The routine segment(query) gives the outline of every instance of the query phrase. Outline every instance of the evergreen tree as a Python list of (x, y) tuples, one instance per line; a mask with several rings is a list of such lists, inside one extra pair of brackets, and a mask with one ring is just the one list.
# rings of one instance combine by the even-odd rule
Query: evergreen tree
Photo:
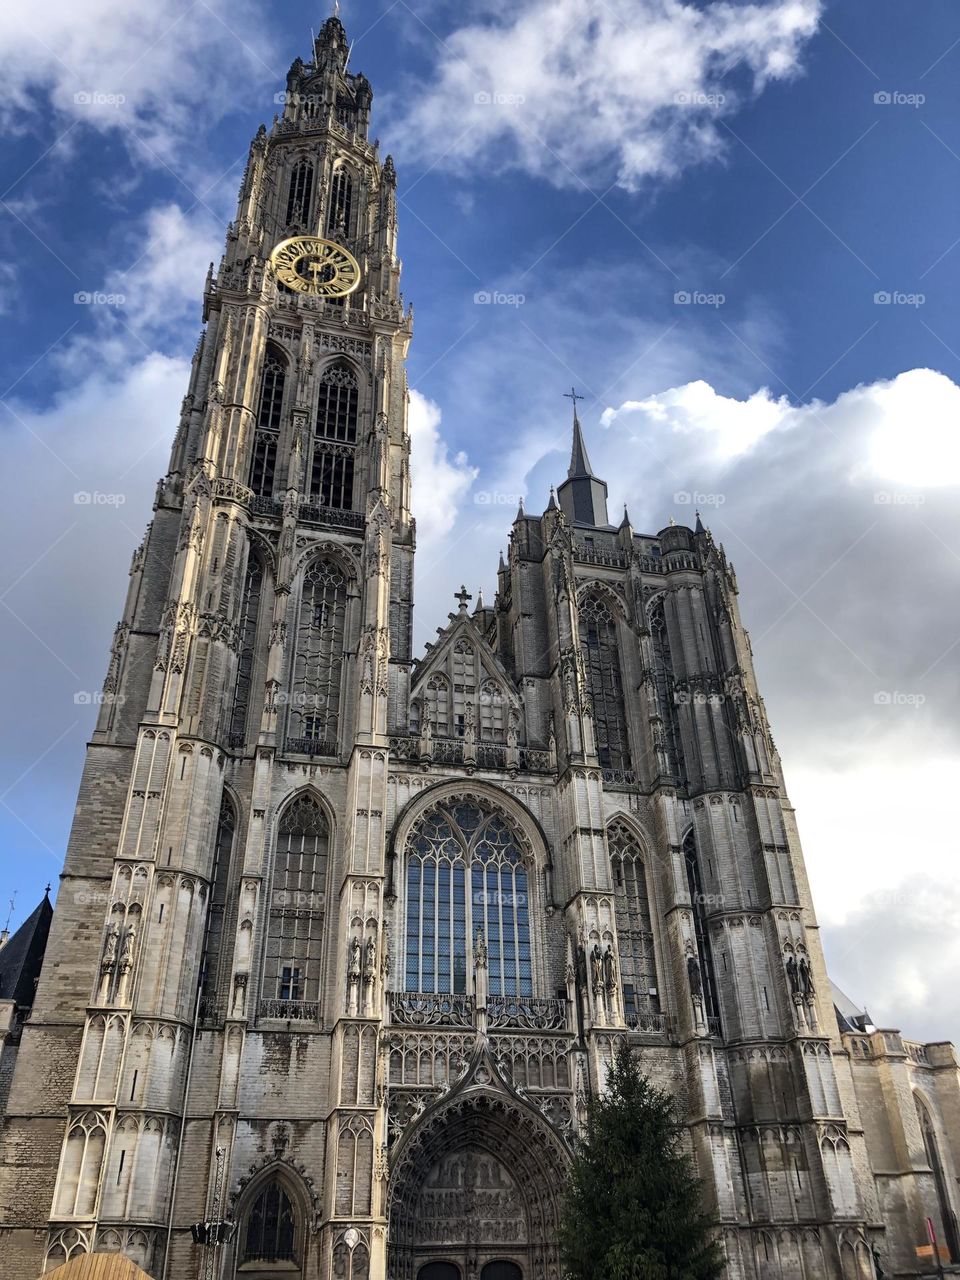
[(606, 1095), (590, 1102), (586, 1126), (573, 1163), (561, 1233), (561, 1246), (568, 1280), (711, 1280), (724, 1272), (723, 1255), (714, 1237), (713, 1223), (703, 1210), (700, 1181), (695, 1176), (690, 1158), (680, 1151), (682, 1128), (674, 1100), (647, 1080), (626, 1044), (620, 1046), (610, 1073)]

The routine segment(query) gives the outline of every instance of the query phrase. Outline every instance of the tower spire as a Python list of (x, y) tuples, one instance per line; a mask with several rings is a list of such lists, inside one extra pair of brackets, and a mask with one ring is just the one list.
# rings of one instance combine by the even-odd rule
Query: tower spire
[(571, 523), (593, 527), (608, 526), (607, 504), (607, 484), (594, 475), (587, 452), (577, 408), (577, 401), (585, 398), (572, 389), (563, 395), (573, 401), (573, 423), (571, 459), (566, 480), (556, 489), (561, 508)]

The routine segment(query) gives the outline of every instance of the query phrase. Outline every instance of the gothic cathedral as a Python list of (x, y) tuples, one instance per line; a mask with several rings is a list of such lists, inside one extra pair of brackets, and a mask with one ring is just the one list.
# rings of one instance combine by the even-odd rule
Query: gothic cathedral
[(654, 1080), (680, 1096), (689, 1144), (727, 1254), (729, 1280), (862, 1280), (910, 1271), (930, 1218), (945, 1253), (957, 1256), (958, 1071), (951, 1044), (917, 1045), (873, 1026), (830, 989), (794, 822), (739, 615), (735, 572), (701, 521), (647, 535), (608, 520), (606, 485), (592, 472), (574, 402), (571, 468), (542, 515), (517, 514), (490, 606), (461, 592), (437, 640), (415, 659), (411, 641), (415, 542), (404, 364), (413, 322), (400, 297), (395, 167), (368, 138), (371, 85), (348, 68), (345, 30), (334, 16), (288, 76), (282, 118), (255, 136), (221, 267), (206, 280), (203, 331), (153, 520), (133, 561), (36, 994), (0, 1004), (0, 1275), (29, 1280), (87, 1253), (122, 1253), (156, 1280), (560, 1280), (557, 1229), (565, 1173), (589, 1096), (602, 1088), (615, 1046), (626, 1040)]

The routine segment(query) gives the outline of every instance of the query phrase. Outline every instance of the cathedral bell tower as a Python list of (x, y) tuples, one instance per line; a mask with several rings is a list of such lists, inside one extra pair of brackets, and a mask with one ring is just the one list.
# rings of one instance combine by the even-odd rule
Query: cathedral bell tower
[[(394, 163), (367, 137), (372, 96), (368, 80), (349, 69), (345, 28), (331, 16), (314, 43), (312, 62), (294, 61), (287, 79), (282, 115), (255, 136), (220, 266), (207, 274), (203, 321), (167, 475), (158, 484), (153, 522), (134, 557), (126, 608), (115, 635), (103, 707), (89, 750), (51, 951), (73, 956), (68, 991), (51, 965), (42, 979), (11, 1105), (33, 1112), (31, 1069), (44, 1081), (51, 1145), (59, 1106), (68, 1114), (61, 1149), (24, 1206), (22, 1188), (0, 1186), (0, 1196), (50, 1227), (10, 1242), (24, 1277), (57, 1266), (78, 1252), (121, 1250), (156, 1277), (193, 1276), (210, 1261), (190, 1235), (189, 1224), (247, 1214), (242, 1256), (358, 1279), (385, 1266), (379, 1120), (372, 1077), (387, 960), (382, 894), (388, 727), (406, 701), (410, 654), (413, 548), (404, 360), (413, 327), (400, 295)], [(236, 1205), (229, 1197), (262, 1174), (264, 1202)]]

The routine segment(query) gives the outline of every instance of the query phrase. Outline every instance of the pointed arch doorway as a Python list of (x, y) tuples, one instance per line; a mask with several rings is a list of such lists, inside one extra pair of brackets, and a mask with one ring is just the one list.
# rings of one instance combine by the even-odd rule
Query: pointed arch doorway
[(501, 1093), (494, 1089), (474, 1087), (448, 1097), (428, 1110), (401, 1142), (390, 1178), (389, 1275), (392, 1280), (560, 1280), (557, 1240), (568, 1156), (558, 1135), (537, 1111), (510, 1093)]

